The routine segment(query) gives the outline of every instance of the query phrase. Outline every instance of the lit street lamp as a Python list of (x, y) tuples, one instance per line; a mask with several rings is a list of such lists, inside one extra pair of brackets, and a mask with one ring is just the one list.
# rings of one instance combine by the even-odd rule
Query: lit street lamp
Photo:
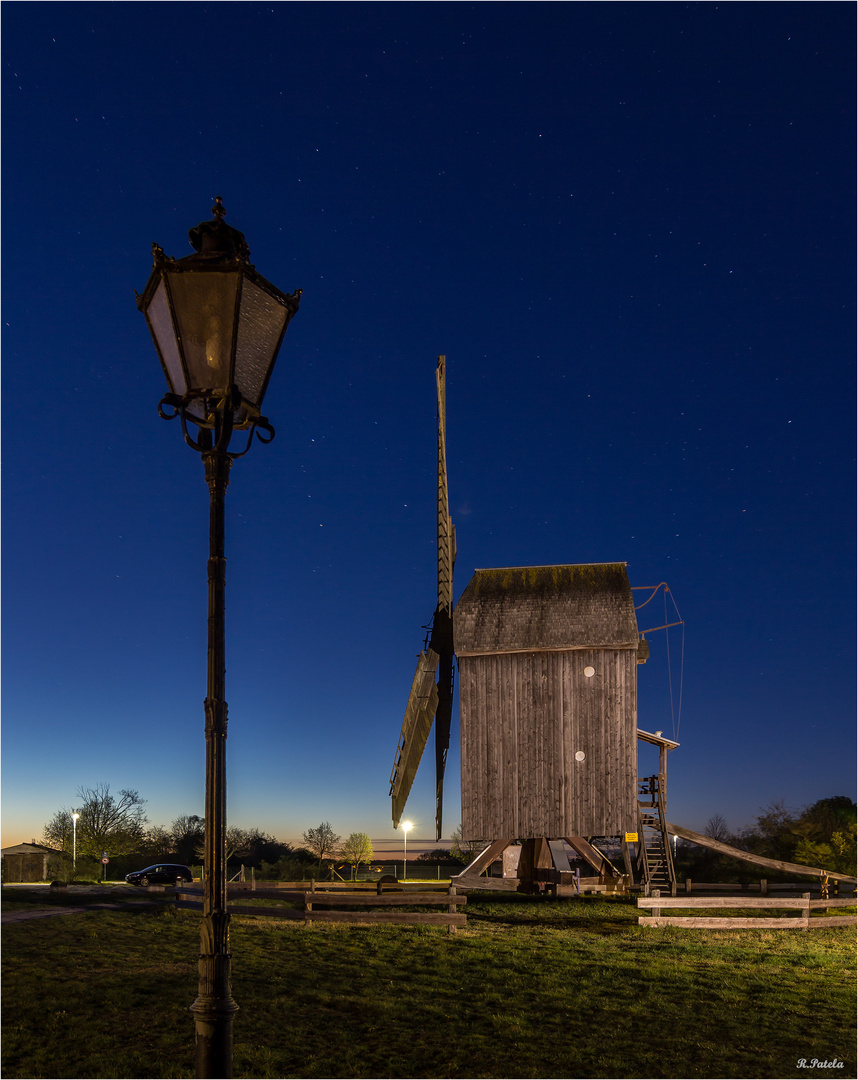
[(74, 811), (71, 815), (73, 824), (73, 874), (76, 868), (76, 825), (80, 814)]
[[(227, 706), (225, 698), (225, 609), (224, 503), (232, 460), (248, 452), (255, 432), (261, 442), (271, 442), (275, 431), (260, 411), (270, 376), (289, 322), (298, 309), (302, 290), (287, 296), (256, 272), (243, 234), (227, 225), (221, 198), (217, 196), (212, 219), (188, 232), (195, 254), (174, 261), (153, 244), (154, 267), (138, 306), (145, 316), (170, 389), (157, 408), (162, 419), (179, 418), (186, 443), (201, 454), (210, 497), (210, 547), (208, 565), (208, 653), (205, 710), (206, 763), (204, 900), (201, 933), (198, 996), (192, 1006), (196, 1028), (196, 1076), (229, 1079), (232, 1075), (232, 1022), (238, 1008), (231, 994), (226, 851), (226, 768)], [(241, 450), (228, 450), (234, 431), (247, 435)]]
[(403, 880), (407, 879), (407, 833), (413, 826), (412, 822), (406, 821), (402, 823), (404, 839)]

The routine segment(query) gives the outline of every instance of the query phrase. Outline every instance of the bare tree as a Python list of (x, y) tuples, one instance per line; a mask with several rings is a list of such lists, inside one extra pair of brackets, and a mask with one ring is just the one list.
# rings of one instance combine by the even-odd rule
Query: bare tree
[(712, 839), (722, 842), (726, 842), (730, 835), (727, 823), (723, 816), (719, 813), (715, 813), (707, 822), (704, 829), (704, 835)]
[(318, 827), (307, 830), (302, 837), (304, 843), (311, 852), (318, 857), (320, 871), (324, 857), (330, 858), (336, 854), (338, 844), (340, 840), (340, 835), (334, 833), (332, 828), (328, 822), (323, 822)]
[(202, 817), (195, 815), (182, 815), (173, 821), (170, 831), (173, 845), (173, 851), (176, 855), (178, 862), (187, 865), (194, 861), (197, 856), (197, 850), (203, 848), (205, 823)]
[(143, 842), (146, 858), (154, 860), (167, 860), (174, 853), (172, 837), (169, 831), (160, 826), (149, 827), (144, 835)]

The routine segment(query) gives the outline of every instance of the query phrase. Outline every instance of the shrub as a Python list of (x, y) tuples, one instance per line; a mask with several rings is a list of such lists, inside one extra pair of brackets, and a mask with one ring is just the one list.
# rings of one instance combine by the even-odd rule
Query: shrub
[(256, 880), (279, 881), (305, 880), (317, 874), (317, 863), (312, 857), (308, 860), (286, 856), (279, 859), (273, 863), (263, 861), (255, 872)]

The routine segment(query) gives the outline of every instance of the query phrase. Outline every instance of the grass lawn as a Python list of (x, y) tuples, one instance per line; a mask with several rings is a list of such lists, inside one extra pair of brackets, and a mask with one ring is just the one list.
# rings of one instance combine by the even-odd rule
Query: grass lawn
[[(557, 901), (501, 895), (468, 901), (468, 927), (453, 934), (424, 927), (315, 925), (233, 916), (233, 993), (241, 1009), (235, 1020), (235, 1076), (251, 1078), (655, 1078), (855, 1077), (855, 936), (852, 928), (797, 931), (708, 931), (638, 928), (635, 902), (593, 898)], [(188, 1008), (196, 996), (199, 914), (129, 907), (7, 924), (3, 931), (3, 1008), (2, 1071), (4, 1078), (176, 1078), (193, 1076), (193, 1021)], [(811, 1068), (812, 1060), (843, 1061), (842, 1067)]]

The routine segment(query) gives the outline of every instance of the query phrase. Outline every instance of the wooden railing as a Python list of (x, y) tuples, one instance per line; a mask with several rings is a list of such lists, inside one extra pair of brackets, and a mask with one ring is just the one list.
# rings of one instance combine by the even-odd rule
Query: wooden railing
[[(809, 892), (799, 898), (712, 897), (680, 898), (655, 896), (637, 899), (637, 907), (651, 909), (650, 916), (638, 916), (639, 925), (651, 927), (680, 926), (695, 928), (744, 929), (795, 929), (804, 930), (838, 926), (855, 926), (858, 922), (855, 914), (840, 916), (812, 916), (813, 911), (857, 906), (855, 899), (834, 899), (812, 900)], [(797, 910), (796, 915), (786, 917), (772, 916), (732, 916), (724, 917), (705, 915), (666, 916), (661, 913), (665, 909), (699, 909), (708, 911), (727, 908)]]
[[(266, 906), (230, 901), (229, 910), (235, 916), (256, 916), (300, 920), (308, 925), (314, 922), (364, 924), (383, 923), (402, 924), (445, 925), (451, 934), (457, 926), (467, 925), (467, 915), (456, 909), (467, 903), (467, 896), (457, 893), (455, 885), (444, 891), (413, 891), (409, 889), (398, 889), (384, 892), (360, 890), (353, 887), (318, 886), (313, 881), (307, 889), (276, 888), (229, 890), (231, 896), (277, 900), (299, 906)], [(202, 910), (202, 889), (181, 888), (176, 891), (176, 907)], [(446, 911), (404, 911), (391, 909), (411, 906), (445, 908)], [(368, 907), (373, 910), (355, 910)]]
[(811, 882), (773, 882), (765, 879), (749, 882), (707, 882), (686, 878), (678, 884), (677, 893), (688, 895), (705, 892), (755, 892), (763, 896), (778, 892), (789, 892), (803, 895), (807, 891), (821, 899), (841, 897), (855, 894), (855, 886), (834, 880), (826, 884), (822, 881), (811, 886)]

